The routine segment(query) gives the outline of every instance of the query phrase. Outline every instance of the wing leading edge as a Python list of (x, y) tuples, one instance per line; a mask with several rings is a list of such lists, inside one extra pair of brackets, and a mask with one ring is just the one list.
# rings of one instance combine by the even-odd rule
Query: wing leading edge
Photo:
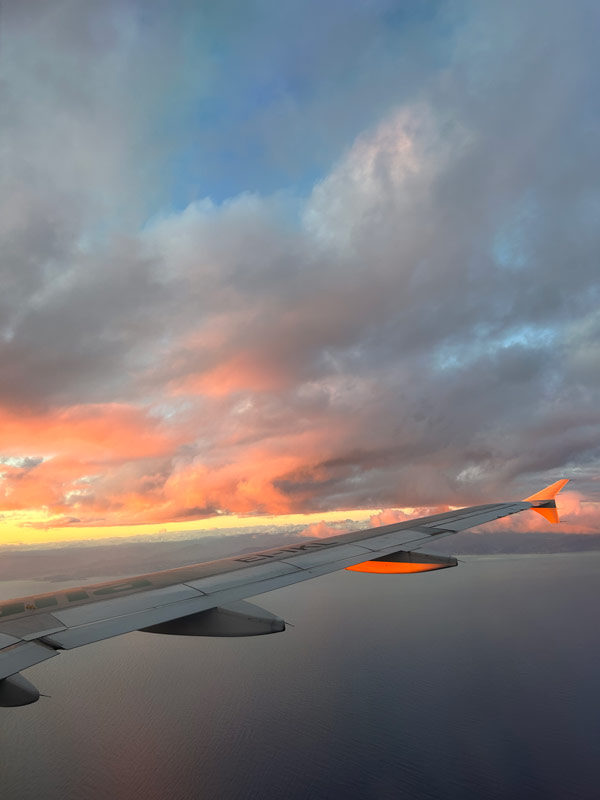
[(374, 573), (401, 574), (429, 571), (457, 565), (456, 559), (427, 555), (417, 552), (425, 543), (532, 508), (551, 521), (558, 521), (555, 497), (568, 481), (564, 479), (522, 501), (474, 506), (380, 527), (361, 530), (324, 539), (119, 580), (7, 601), (0, 605), (0, 705), (22, 705), (39, 699), (38, 691), (18, 673), (22, 670), (55, 656), (59, 652), (136, 630), (189, 635), (238, 636), (278, 632), (285, 628), (283, 621), (264, 610), (243, 602), (247, 598), (342, 569)]

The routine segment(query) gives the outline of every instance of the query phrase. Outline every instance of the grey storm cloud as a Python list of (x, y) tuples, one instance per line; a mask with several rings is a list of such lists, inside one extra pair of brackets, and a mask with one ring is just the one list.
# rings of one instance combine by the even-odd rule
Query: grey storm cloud
[[(595, 4), (557, 2), (440, 3), (437, 20), (453, 20), (438, 67), (410, 47), (395, 59), (389, 43), (378, 49), (382, 28), (376, 21), (395, 4), (385, 3), (334, 41), (317, 41), (312, 71), (323, 68), (323, 84), (299, 110), (284, 91), (245, 125), (294, 176), (300, 167), (289, 151), (293, 121), (338, 153), (309, 191), (239, 192), (226, 201), (196, 199), (181, 211), (152, 207), (160, 170), (144, 164), (163, 158), (168, 145), (153, 130), (168, 118), (170, 89), (179, 103), (193, 91), (178, 46), (176, 28), (139, 30), (140, 6), (120, 2), (82, 11), (81, 4), (59, 3), (53, 28), (43, 4), (23, 4), (5, 15), (0, 141), (4, 176), (0, 188), (0, 405), (33, 411), (109, 402), (138, 404), (168, 423), (184, 419), (188, 440), (135, 476), (159, 490), (184, 464), (219, 465), (237, 461), (251, 472), (248, 448), (263, 444), (273, 454), (303, 446), (303, 435), (312, 437), (304, 462), (274, 476), (273, 485), (303, 510), (474, 500), (515, 481), (535, 487), (542, 473), (572, 473), (591, 494), (600, 453), (599, 355), (600, 141), (598, 14)], [(363, 71), (341, 84), (336, 57), (347, 64), (356, 39)], [(336, 90), (334, 127), (327, 139), (327, 86)], [(180, 510), (219, 508), (218, 496)], [(268, 29), (291, 33), (276, 11)], [(414, 33), (421, 42), (426, 24), (419, 20)], [(233, 40), (251, 46), (241, 27)]]

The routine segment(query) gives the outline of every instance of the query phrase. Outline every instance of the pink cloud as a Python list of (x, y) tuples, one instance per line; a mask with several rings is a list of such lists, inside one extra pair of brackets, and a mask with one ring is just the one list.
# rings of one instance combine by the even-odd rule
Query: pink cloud
[(318, 539), (331, 537), (350, 530), (356, 529), (357, 526), (349, 522), (347, 526), (331, 525), (321, 520), (320, 522), (312, 523), (299, 534), (312, 539)]
[[(173, 422), (146, 409), (126, 404), (97, 404), (66, 407), (37, 414), (18, 415), (7, 410), (0, 411), (4, 464), (0, 468), (0, 511), (45, 509), (53, 518), (45, 526), (116, 525), (198, 519), (224, 512), (279, 515), (315, 510), (321, 487), (335, 484), (353, 472), (355, 460), (378, 470), (382, 456), (365, 451), (335, 459), (352, 433), (353, 415), (346, 415), (343, 405), (332, 415), (331, 402), (311, 389), (305, 411), (306, 419), (290, 413), (268, 396), (244, 395), (241, 402), (237, 396), (200, 395), (190, 398), (191, 406)], [(558, 498), (562, 522), (554, 531), (600, 532), (599, 504), (586, 501), (578, 492), (565, 492)], [(370, 518), (371, 527), (389, 524), (445, 511), (449, 506), (409, 508), (387, 508)], [(548, 529), (548, 524), (533, 513), (495, 522), (497, 529), (531, 531)], [(320, 523), (309, 526), (303, 534), (317, 538), (338, 534), (340, 527)], [(335, 509), (368, 506), (369, 496), (357, 504), (354, 496), (339, 495)]]
[(572, 490), (562, 492), (557, 498), (557, 505), (560, 521), (557, 525), (550, 523), (534, 511), (530, 511), (491, 522), (484, 526), (472, 530), (491, 533), (495, 530), (522, 532), (533, 532), (548, 531), (556, 533), (600, 533), (600, 503), (586, 500), (581, 493)]

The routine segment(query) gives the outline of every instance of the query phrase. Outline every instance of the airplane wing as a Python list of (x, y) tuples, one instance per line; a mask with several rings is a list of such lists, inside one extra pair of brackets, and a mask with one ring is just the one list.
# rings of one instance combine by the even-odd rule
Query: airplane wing
[(156, 633), (188, 635), (233, 636), (259, 635), (284, 631), (285, 622), (269, 612), (245, 602), (246, 598), (342, 569), (372, 573), (407, 574), (456, 566), (457, 559), (420, 553), (419, 548), (436, 540), (485, 523), (530, 509), (538, 512), (551, 522), (558, 522), (555, 497), (568, 481), (563, 479), (522, 501), (474, 506), (408, 521), (230, 558), (141, 575), (130, 578), (7, 601), (0, 605), (0, 706), (26, 705), (40, 698), (37, 689), (18, 673), (22, 670), (56, 656), (60, 652), (125, 633), (140, 630)]

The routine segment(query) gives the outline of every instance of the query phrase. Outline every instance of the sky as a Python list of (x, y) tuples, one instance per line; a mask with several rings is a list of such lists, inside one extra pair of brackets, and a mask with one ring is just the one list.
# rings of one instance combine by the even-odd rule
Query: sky
[(391, 521), (422, 509), (519, 499), (564, 476), (575, 480), (565, 498), (565, 531), (600, 532), (600, 158), (599, 50), (600, 12), (594, 0), (438, 0), (243, 0), (22, 1), (2, 4), (0, 21), (0, 544), (45, 542), (251, 524), (261, 519), (305, 520), (315, 536), (335, 517)]

